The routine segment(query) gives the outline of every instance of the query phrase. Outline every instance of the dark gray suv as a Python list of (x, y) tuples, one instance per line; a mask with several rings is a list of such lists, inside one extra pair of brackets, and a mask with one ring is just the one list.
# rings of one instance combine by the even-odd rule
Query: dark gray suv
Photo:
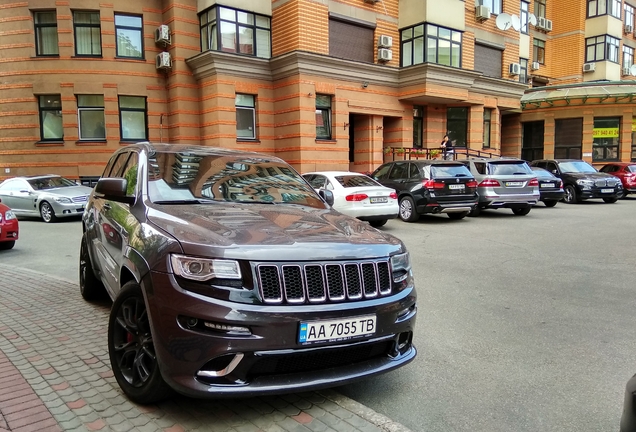
[(105, 291), (113, 300), (108, 329), (108, 348), (114, 376), (127, 396), (138, 403), (151, 403), (167, 397), (172, 390), (196, 397), (242, 396), (303, 390), (340, 385), (395, 369), (413, 360), (417, 352), (412, 343), (417, 307), (409, 255), (401, 241), (358, 220), (333, 211), (328, 204), (334, 198), (327, 193), (320, 197), (292, 167), (276, 157), (207, 147), (142, 143), (122, 148), (113, 155), (89, 199), (83, 218), (83, 234), (80, 252), (80, 291), (86, 300), (98, 299)]

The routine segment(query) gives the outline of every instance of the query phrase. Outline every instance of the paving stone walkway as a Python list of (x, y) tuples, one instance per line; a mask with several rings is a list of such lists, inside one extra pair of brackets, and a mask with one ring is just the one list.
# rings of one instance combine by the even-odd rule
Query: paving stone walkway
[(106, 346), (109, 303), (91, 304), (83, 301), (76, 284), (37, 272), (14, 268), (0, 264), (0, 432), (114, 431), (167, 432), (192, 431), (227, 432), (382, 432), (410, 432), (405, 427), (331, 390), (281, 396), (216, 401), (198, 400), (177, 396), (157, 405), (141, 406), (130, 402), (119, 389), (111, 370)]

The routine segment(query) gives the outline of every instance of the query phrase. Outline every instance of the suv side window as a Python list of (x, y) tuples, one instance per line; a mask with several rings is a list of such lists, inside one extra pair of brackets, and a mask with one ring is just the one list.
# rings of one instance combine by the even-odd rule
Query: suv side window
[(127, 180), (127, 196), (137, 196), (138, 168), (138, 154), (134, 152), (129, 154), (130, 156), (122, 173), (121, 177)]
[(398, 179), (403, 179), (407, 178), (407, 171), (408, 167), (406, 163), (396, 163), (393, 167), (388, 178), (393, 180)]
[(557, 164), (553, 162), (547, 162), (545, 168), (546, 169), (550, 172), (554, 174), (555, 172), (558, 173), (559, 171), (557, 167)]
[(126, 152), (118, 155), (111, 165), (110, 169), (106, 168), (104, 172), (104, 177), (117, 177), (122, 168), (126, 161), (130, 153)]
[(392, 165), (391, 164), (388, 164), (384, 165), (379, 168), (378, 169), (373, 176), (373, 178), (377, 180), (381, 180), (386, 178), (390, 170)]
[(420, 174), (418, 166), (416, 164), (410, 163), (409, 166), (409, 176), (408, 176), (410, 180), (415, 180), (420, 179)]
[(476, 162), (474, 163), (476, 171), (480, 174), (485, 175), (486, 173), (486, 163), (484, 162)]

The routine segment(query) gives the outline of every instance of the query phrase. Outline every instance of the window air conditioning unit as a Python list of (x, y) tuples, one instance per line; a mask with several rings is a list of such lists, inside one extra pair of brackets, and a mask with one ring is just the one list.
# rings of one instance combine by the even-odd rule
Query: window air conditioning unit
[(552, 31), (552, 20), (546, 19), (545, 22), (545, 31), (548, 32)]
[(481, 5), (477, 6), (476, 5), (475, 13), (476, 19), (480, 21), (488, 20), (490, 17), (490, 10), (487, 6)]
[(392, 60), (392, 50), (384, 48), (380, 48), (378, 51), (378, 61), (387, 62)]
[(171, 69), (171, 57), (169, 53), (167, 52), (160, 52), (156, 57), (156, 69), (161, 70), (167, 70)]
[(595, 71), (595, 63), (585, 63), (583, 66), (583, 71), (584, 73), (593, 72)]
[(510, 75), (519, 75), (521, 72), (521, 65), (518, 63), (511, 63), (509, 66), (509, 71)]
[(384, 35), (380, 35), (378, 39), (378, 47), (383, 48), (391, 48), (393, 40), (391, 36)]
[(540, 68), (540, 63), (537, 61), (533, 61), (535, 62), (532, 62), (531, 66), (532, 70), (539, 70)]
[(543, 30), (546, 30), (546, 21), (549, 21), (544, 17), (537, 17), (537, 21), (536, 28)]
[(627, 76), (631, 75), (631, 68), (629, 67), (623, 67), (622, 70), (622, 76)]
[(629, 34), (633, 32), (633, 26), (628, 24), (624, 25), (624, 32), (625, 34)]
[(170, 29), (168, 25), (160, 25), (155, 31), (155, 43), (161, 43), (165, 45), (167, 45), (171, 44), (171, 40)]

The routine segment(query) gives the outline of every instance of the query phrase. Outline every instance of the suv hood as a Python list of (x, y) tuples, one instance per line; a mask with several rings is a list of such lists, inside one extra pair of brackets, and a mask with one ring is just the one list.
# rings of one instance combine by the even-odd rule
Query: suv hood
[(574, 179), (593, 179), (591, 180), (599, 179), (604, 179), (611, 178), (615, 177), (609, 174), (600, 172), (595, 172), (597, 173), (563, 173), (562, 176), (566, 176), (570, 177)]
[(92, 192), (91, 188), (84, 186), (71, 186), (67, 187), (64, 187), (47, 189), (36, 191), (41, 194), (46, 194), (71, 198), (79, 196), (88, 196)]
[(331, 210), (289, 205), (235, 204), (167, 205), (148, 208), (148, 220), (178, 240), (185, 254), (202, 256), (263, 261), (294, 261), (375, 258), (391, 255), (406, 250), (399, 239), (372, 228), (369, 224)]

